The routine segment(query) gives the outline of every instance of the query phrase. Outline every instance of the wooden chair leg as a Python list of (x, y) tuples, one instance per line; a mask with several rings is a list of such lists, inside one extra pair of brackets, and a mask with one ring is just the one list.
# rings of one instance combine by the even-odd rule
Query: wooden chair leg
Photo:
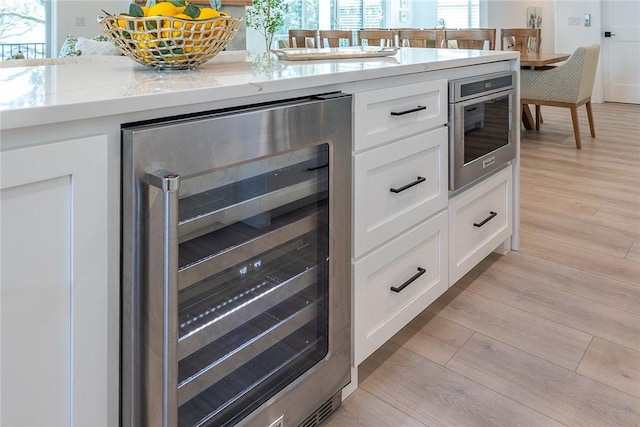
[(530, 130), (534, 128), (534, 121), (533, 116), (529, 107), (530, 106), (526, 104), (522, 104), (522, 122), (525, 128), (525, 129)]
[(570, 107), (572, 120), (575, 139), (577, 149), (581, 149), (581, 142), (579, 125), (577, 107), (576, 105), (571, 105)]
[(535, 106), (535, 129), (538, 130), (540, 129), (541, 108), (541, 106), (537, 104)]
[(590, 130), (591, 136), (594, 137), (596, 136), (595, 132), (595, 128), (593, 118), (592, 107), (590, 102), (586, 102), (586, 107), (588, 119)]

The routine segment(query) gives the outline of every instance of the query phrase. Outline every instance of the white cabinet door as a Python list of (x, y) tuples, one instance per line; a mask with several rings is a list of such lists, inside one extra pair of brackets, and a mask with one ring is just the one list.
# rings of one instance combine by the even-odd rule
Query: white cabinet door
[(452, 285), (510, 237), (513, 229), (512, 194), (512, 166), (508, 167), (485, 179), (471, 188), (449, 200), (449, 224), (450, 230), (449, 245), (449, 283)]
[(353, 265), (354, 287), (354, 364), (358, 365), (443, 293), (448, 289), (447, 259), (448, 243), (447, 212), (442, 212), (437, 215), (409, 230), (394, 240), (376, 250)]
[(436, 80), (364, 92), (355, 94), (354, 99), (354, 109), (356, 113), (354, 120), (354, 151), (358, 152), (443, 125), (447, 122), (447, 80)]
[(0, 426), (107, 426), (107, 240), (107, 137), (102, 135), (69, 141), (26, 148), (0, 153), (0, 238), (0, 309), (1, 365)]
[(443, 126), (434, 130), (416, 135), (355, 155), (354, 162), (354, 225), (353, 256), (357, 258), (446, 207), (448, 202), (447, 151), (447, 128)]

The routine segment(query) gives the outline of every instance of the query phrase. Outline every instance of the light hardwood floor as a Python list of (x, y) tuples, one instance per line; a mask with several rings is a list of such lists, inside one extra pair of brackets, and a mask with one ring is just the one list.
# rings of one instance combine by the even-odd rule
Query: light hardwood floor
[(597, 138), (590, 138), (585, 111), (580, 112), (583, 149), (575, 149), (569, 109), (546, 107), (540, 132), (522, 130), (521, 177), (521, 248), (504, 256), (490, 255), (360, 366), (360, 386), (326, 422), (326, 427), (431, 426), (640, 426), (640, 105), (593, 104)]

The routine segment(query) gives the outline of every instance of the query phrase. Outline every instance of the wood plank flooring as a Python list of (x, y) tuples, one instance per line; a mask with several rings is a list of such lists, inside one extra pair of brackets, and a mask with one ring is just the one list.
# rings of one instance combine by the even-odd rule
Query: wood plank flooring
[(333, 427), (366, 426), (564, 426), (627, 427), (640, 426), (640, 106), (634, 104), (593, 104), (597, 138), (590, 138), (585, 112), (580, 110), (583, 150), (575, 150), (569, 109), (543, 107), (544, 121), (540, 131), (521, 131), (521, 248), (502, 256), (491, 254), (359, 367), (360, 386), (324, 424)]

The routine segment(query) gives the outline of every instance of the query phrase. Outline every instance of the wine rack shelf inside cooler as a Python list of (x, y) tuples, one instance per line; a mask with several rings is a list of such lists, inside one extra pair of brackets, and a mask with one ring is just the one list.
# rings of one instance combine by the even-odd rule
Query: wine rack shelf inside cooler
[(179, 224), (179, 241), (182, 242), (255, 216), (257, 213), (266, 212), (321, 192), (326, 191), (328, 182), (327, 176), (316, 172), (327, 163), (319, 163), (317, 158), (304, 162), (279, 168), (275, 170), (181, 199), (180, 203)]

